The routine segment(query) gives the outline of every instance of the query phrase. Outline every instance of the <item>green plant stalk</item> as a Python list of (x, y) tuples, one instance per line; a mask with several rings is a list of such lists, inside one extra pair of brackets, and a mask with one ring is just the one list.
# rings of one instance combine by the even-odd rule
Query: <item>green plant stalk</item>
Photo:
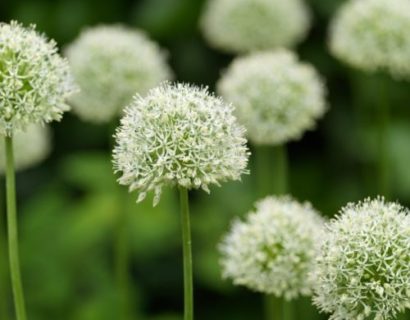
[(290, 320), (294, 319), (294, 307), (295, 307), (292, 301), (287, 301), (284, 299), (282, 299), (283, 307), (283, 320)]
[(389, 113), (388, 90), (386, 87), (386, 83), (380, 79), (379, 93), (378, 128), (378, 163), (379, 185), (378, 193), (388, 199), (390, 195), (390, 190), (389, 153), (389, 146), (388, 142), (389, 128)]
[(8, 243), (9, 255), (10, 271), (14, 302), (17, 320), (27, 320), (26, 314), (25, 305), (21, 275), (19, 257), (18, 232), (17, 223), (15, 177), (14, 165), (13, 142), (13, 138), (6, 136), (5, 139), (6, 167), (6, 186), (7, 208)]
[(189, 202), (188, 195), (188, 190), (183, 187), (179, 187), (180, 200), (181, 220), (182, 237), (183, 255), (183, 262), (184, 284), (184, 320), (193, 320), (193, 282), (192, 259), (192, 246), (190, 224)]
[(128, 213), (125, 206), (126, 202), (122, 197), (119, 197), (119, 213), (117, 219), (116, 241), (115, 246), (115, 267), (116, 281), (118, 293), (119, 311), (122, 316), (119, 318), (127, 320), (131, 318), (130, 310), (129, 287), (129, 263), (128, 232)]
[[(6, 237), (4, 233), (3, 234), (4, 228), (4, 223), (5, 221), (3, 216), (3, 212), (1, 212), (0, 217), (0, 319), (9, 320), (8, 309), (8, 288), (9, 290), (8, 284), (8, 280), (7, 275), (8, 277), (7, 260), (8, 262), (7, 255), (7, 246)], [(0, 205), (2, 202), (0, 200)]]
[(278, 298), (272, 295), (264, 294), (264, 298), (265, 318), (267, 320), (282, 320), (283, 314), (282, 298)]
[[(256, 151), (256, 160), (258, 183), (258, 197), (264, 197), (270, 194), (282, 195), (286, 193), (288, 188), (288, 168), (287, 151), (285, 145), (280, 145), (276, 146), (259, 146)], [(265, 295), (264, 301), (265, 307), (265, 316), (266, 320), (293, 320), (293, 314), (287, 310), (285, 304), (288, 304), (281, 298), (277, 298), (271, 295)]]
[(283, 194), (287, 192), (288, 186), (288, 168), (287, 151), (285, 145), (280, 145), (276, 146), (258, 146), (255, 153), (256, 161), (257, 180), (258, 197), (260, 198), (272, 194)]

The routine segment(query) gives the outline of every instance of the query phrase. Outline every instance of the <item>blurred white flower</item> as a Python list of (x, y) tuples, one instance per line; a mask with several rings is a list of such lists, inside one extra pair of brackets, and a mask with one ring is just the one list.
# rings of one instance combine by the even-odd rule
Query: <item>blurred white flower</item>
[(53, 40), (49, 40), (44, 36), (36, 31), (34, 26), (26, 28), (13, 20), (10, 24), (0, 22), (0, 134), (10, 136), (20, 130), (24, 130), (29, 124), (50, 122), (54, 120), (60, 120), (64, 111), (70, 109), (64, 100), (76, 89), (69, 71), (68, 63), (58, 55), (56, 44)]
[[(16, 170), (23, 170), (36, 165), (43, 161), (49, 155), (51, 146), (50, 139), (51, 141), (49, 127), (37, 124), (30, 124), (24, 131), (20, 131), (13, 135), (13, 139), (14, 161)], [(0, 172), (5, 173), (6, 161), (5, 154), (4, 137), (1, 137), (0, 142)]]
[(355, 67), (363, 70), (372, 72), (380, 70), (388, 72), (396, 77), (410, 77), (410, 1), (406, 0), (350, 0), (344, 4), (336, 16), (331, 27), (330, 34), (330, 48), (333, 54), (341, 60)]
[(281, 47), (291, 47), (302, 41), (305, 37), (309, 28), (310, 22), (310, 14), (303, 0), (209, 0), (206, 6), (201, 19), (201, 28), (204, 35), (211, 45), (222, 50), (234, 53)]
[(80, 35), (67, 49), (66, 53), (75, 78), (82, 91), (72, 97), (73, 111), (84, 120), (94, 122), (106, 122), (120, 114), (124, 106), (130, 103), (134, 94), (146, 94), (148, 90), (154, 87), (163, 81), (171, 78), (171, 71), (167, 64), (165, 55), (156, 43), (151, 40), (141, 31), (118, 25), (102, 25), (85, 30)]
[(403, 312), (405, 308), (410, 307), (410, 218), (408, 210), (396, 203), (387, 203), (382, 197), (374, 200), (367, 199), (357, 204), (349, 204), (341, 210), (339, 215), (327, 225), (327, 233), (318, 257), (314, 273), (315, 285), (315, 293), (314, 302), (321, 310), (332, 314), (329, 319), (335, 320), (368, 319), (377, 319), (381, 320), (396, 319), (397, 312)]
[(246, 128), (249, 139), (255, 144), (268, 145), (282, 144), (300, 138), (306, 130), (314, 128), (318, 118), (322, 117), (326, 110), (325, 93), (325, 85), (314, 68), (307, 64), (299, 62), (295, 54), (285, 49), (273, 52), (260, 52), (237, 58), (233, 61), (217, 84), (218, 92), (228, 101), (234, 105), (238, 119)]
[(162, 187), (169, 185), (177, 185), (189, 188), (201, 188), (207, 191), (210, 184), (216, 184), (228, 180), (238, 180), (243, 173), (247, 172), (246, 168), (249, 154), (244, 136), (244, 129), (238, 125), (236, 119), (232, 114), (233, 108), (220, 99), (208, 93), (207, 89), (181, 84), (172, 85), (164, 84), (154, 89), (150, 90), (146, 97), (136, 96), (130, 106), (126, 108), (125, 114), (115, 135), (116, 141), (114, 152), (114, 171), (123, 173), (118, 181), (123, 185), (129, 185), (130, 191), (137, 190), (139, 194), (138, 201), (142, 201), (148, 191), (155, 190), (154, 205), (159, 201)]
[(232, 279), (235, 285), (243, 285), (253, 290), (285, 298), (289, 300), (299, 296), (311, 294), (312, 282), (308, 275), (312, 270), (313, 262), (322, 238), (323, 220), (309, 203), (302, 204), (287, 196), (275, 197), (271, 196), (256, 202), (256, 210), (249, 213), (245, 221), (237, 220), (233, 223), (231, 230), (225, 237), (220, 245), (221, 261), (224, 277)]

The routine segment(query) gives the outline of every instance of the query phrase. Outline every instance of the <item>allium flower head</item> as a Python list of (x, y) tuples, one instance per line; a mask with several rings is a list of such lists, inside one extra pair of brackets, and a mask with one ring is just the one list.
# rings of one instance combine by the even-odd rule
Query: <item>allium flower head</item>
[(143, 32), (118, 25), (103, 25), (85, 30), (66, 50), (66, 54), (69, 60), (75, 78), (82, 90), (72, 97), (73, 109), (82, 119), (94, 122), (106, 122), (120, 113), (123, 107), (131, 102), (134, 93), (146, 94), (148, 90), (171, 77), (171, 72), (166, 62), (165, 55), (156, 43), (149, 39)]
[(218, 83), (218, 91), (224, 98), (235, 106), (238, 119), (246, 128), (249, 139), (256, 144), (272, 145), (285, 143), (300, 138), (305, 131), (314, 127), (317, 119), (323, 115), (326, 109), (324, 84), (314, 68), (307, 64), (299, 62), (296, 56), (289, 51), (282, 50), (274, 52), (260, 52), (237, 58), (229, 67)]
[(63, 112), (69, 109), (65, 100), (75, 89), (67, 62), (59, 56), (55, 42), (36, 32), (35, 27), (26, 28), (13, 20), (10, 24), (0, 23), (0, 134), (11, 135), (17, 131), (25, 128), (32, 123), (43, 123), (61, 119)]
[(233, 224), (231, 229), (220, 245), (220, 249), (222, 257), (221, 261), (224, 277), (231, 278), (236, 285), (243, 285), (253, 290), (292, 300), (300, 295), (307, 295), (311, 293), (312, 284), (308, 275), (312, 270), (313, 263), (322, 234), (322, 219), (309, 203), (302, 204), (287, 196), (274, 197), (270, 196), (256, 203), (256, 210), (251, 212), (245, 221), (236, 220)]
[(332, 314), (329, 319), (336, 320), (349, 320), (353, 319), (366, 320), (381, 320), (396, 319), (396, 314), (403, 311), (410, 306), (410, 218), (408, 210), (395, 203), (386, 203), (382, 197), (374, 200), (368, 199), (357, 204), (349, 204), (342, 209), (338, 217), (327, 226), (328, 231), (319, 255), (317, 261), (314, 274), (315, 282), (315, 293), (314, 302), (321, 310)]
[(125, 114), (116, 133), (116, 145), (114, 151), (114, 167), (117, 172), (123, 172), (118, 183), (129, 186), (130, 191), (135, 190), (139, 192), (138, 201), (142, 201), (148, 191), (155, 190), (154, 205), (159, 201), (162, 187), (169, 185), (177, 185), (189, 188), (201, 188), (207, 191), (210, 184), (218, 184), (223, 181), (240, 179), (241, 174), (246, 172), (248, 153), (244, 136), (244, 129), (238, 125), (235, 118), (232, 114), (233, 108), (220, 99), (208, 93), (207, 89), (202, 89), (182, 84), (164, 84), (149, 91), (146, 97), (136, 96), (130, 106), (126, 108)]
[[(16, 170), (23, 170), (36, 165), (44, 160), (49, 155), (50, 149), (50, 133), (48, 127), (37, 124), (30, 124), (24, 131), (20, 131), (13, 135), (13, 139), (14, 161)], [(6, 165), (4, 138), (1, 136), (0, 143), (0, 172), (4, 172)]]
[(341, 9), (335, 18), (331, 28), (330, 39), (330, 47), (333, 54), (341, 60), (357, 68), (370, 72), (380, 70), (389, 72), (396, 77), (405, 77), (410, 78), (410, 32), (410, 1), (406, 0), (349, 0)]
[(291, 47), (297, 44), (306, 36), (310, 23), (310, 14), (303, 0), (209, 0), (202, 17), (201, 22), (201, 28), (206, 38), (210, 44), (222, 50), (234, 53), (276, 48), (279, 47)]

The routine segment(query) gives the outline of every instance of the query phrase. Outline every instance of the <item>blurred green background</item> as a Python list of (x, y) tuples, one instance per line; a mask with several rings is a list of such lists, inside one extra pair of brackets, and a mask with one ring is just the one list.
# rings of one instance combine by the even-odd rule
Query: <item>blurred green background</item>
[[(111, 164), (110, 153), (114, 123), (107, 125), (92, 125), (81, 121), (73, 115), (67, 114), (61, 123), (53, 124), (53, 153), (41, 166), (17, 174), (20, 219), (21, 257), (29, 316), (33, 320), (106, 320), (119, 319), (117, 308), (119, 298), (116, 287), (113, 262), (117, 213), (127, 210), (130, 217), (127, 233), (130, 252), (129, 270), (131, 279), (129, 289), (132, 294), (132, 319), (169, 320), (182, 319), (182, 269), (177, 195), (170, 189), (156, 208), (152, 208), (150, 198), (140, 205), (135, 204), (135, 196), (116, 184)], [(314, 25), (307, 40), (297, 48), (302, 59), (313, 63), (325, 78), (329, 89), (329, 111), (316, 130), (305, 135), (302, 140), (289, 145), (291, 193), (300, 200), (308, 200), (326, 216), (333, 216), (343, 204), (377, 194), (375, 171), (377, 167), (376, 113), (378, 77), (364, 75), (339, 63), (328, 54), (326, 43), (328, 22), (343, 0), (312, 0), (308, 2), (314, 14)], [(120, 0), (0, 0), (0, 21), (15, 19), (26, 24), (33, 23), (63, 46), (74, 39), (83, 28), (101, 23), (125, 23), (145, 30), (168, 51), (170, 63), (178, 81), (209, 85), (212, 90), (221, 72), (234, 57), (212, 50), (202, 38), (197, 26), (204, 0), (148, 0), (142, 1)], [(191, 192), (196, 306), (196, 319), (262, 319), (263, 310), (261, 295), (234, 286), (221, 279), (216, 246), (233, 217), (245, 215), (257, 198), (255, 175), (251, 174), (240, 183), (229, 183), (220, 188), (213, 188), (210, 196), (200, 192)], [(392, 199), (410, 205), (410, 151), (408, 147), (410, 135), (410, 83), (394, 81), (386, 77), (382, 83), (388, 90), (391, 103), (391, 124), (389, 132)], [(0, 285), (0, 320), (11, 320), (12, 305), (8, 278), (3, 276)], [(298, 303), (299, 319), (322, 319), (306, 299)], [(2, 237), (0, 267), (3, 274), (7, 271)], [(1, 228), (4, 236), (5, 209), (2, 195)]]

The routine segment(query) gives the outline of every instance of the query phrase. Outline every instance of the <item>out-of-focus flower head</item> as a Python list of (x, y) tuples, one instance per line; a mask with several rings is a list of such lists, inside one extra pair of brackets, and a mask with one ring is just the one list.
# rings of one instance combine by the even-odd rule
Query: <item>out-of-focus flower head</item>
[(403, 78), (404, 77), (410, 78), (410, 32), (410, 1), (406, 0), (350, 0), (344, 4), (336, 16), (332, 24), (330, 32), (330, 48), (332, 52), (336, 57), (352, 66), (365, 71), (374, 72), (379, 70), (388, 72), (395, 77)]
[(141, 31), (118, 25), (103, 25), (87, 29), (67, 48), (66, 53), (75, 78), (81, 88), (80, 92), (72, 97), (73, 111), (84, 120), (94, 122), (106, 122), (119, 114), (136, 93), (143, 95), (149, 90), (163, 81), (171, 78), (171, 71), (166, 62), (166, 56), (156, 43), (151, 40)]
[(210, 44), (222, 50), (234, 53), (247, 52), (256, 50), (269, 49), (280, 47), (292, 47), (300, 42), (305, 38), (310, 24), (310, 14), (303, 0), (209, 0), (201, 18), (201, 28), (204, 35)]
[(276, 145), (300, 138), (306, 130), (314, 128), (318, 118), (322, 117), (326, 110), (325, 93), (325, 86), (315, 69), (310, 65), (299, 62), (295, 54), (286, 50), (280, 50), (271, 52), (260, 52), (237, 58), (233, 61), (217, 84), (218, 91), (224, 98), (235, 106), (238, 119), (246, 128), (248, 137), (253, 143), (263, 145)]
[(323, 220), (309, 203), (302, 204), (287, 196), (274, 197), (270, 196), (256, 202), (256, 210), (251, 212), (244, 221), (238, 220), (234, 222), (230, 231), (225, 237), (220, 245), (222, 270), (224, 277), (232, 279), (234, 284), (245, 286), (253, 290), (285, 298), (289, 300), (299, 296), (311, 294), (312, 284), (309, 274), (312, 270), (313, 264), (322, 236)]

